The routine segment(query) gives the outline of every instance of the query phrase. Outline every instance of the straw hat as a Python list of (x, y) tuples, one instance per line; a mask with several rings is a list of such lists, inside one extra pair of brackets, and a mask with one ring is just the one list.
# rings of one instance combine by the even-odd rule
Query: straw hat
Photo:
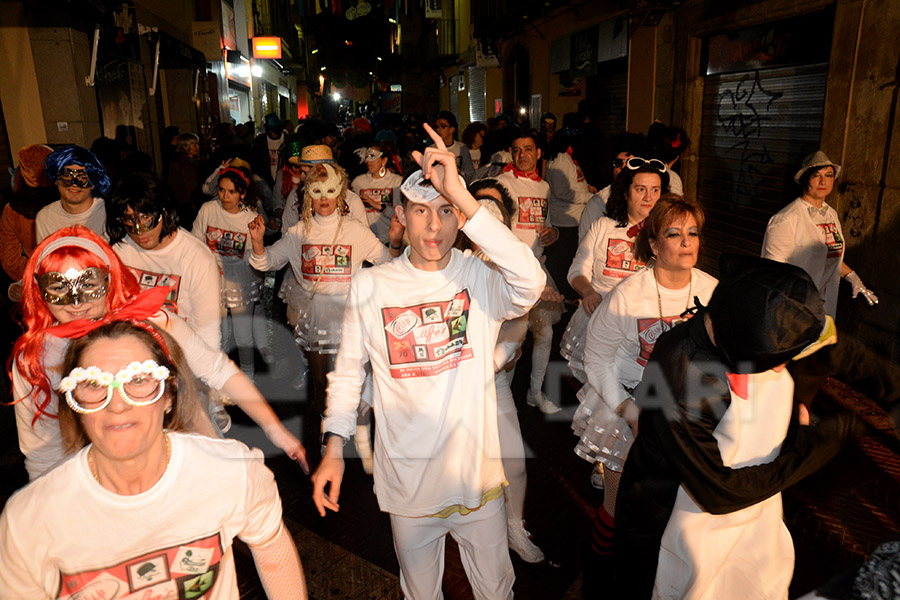
[(816, 169), (831, 165), (835, 171), (835, 179), (840, 177), (842, 170), (841, 166), (831, 161), (823, 151), (819, 150), (804, 158), (799, 171), (794, 175), (794, 181), (799, 184), (801, 178), (806, 171), (810, 169)]
[(300, 157), (300, 164), (310, 165), (334, 161), (332, 151), (330, 147), (326, 145), (310, 145), (303, 148)]

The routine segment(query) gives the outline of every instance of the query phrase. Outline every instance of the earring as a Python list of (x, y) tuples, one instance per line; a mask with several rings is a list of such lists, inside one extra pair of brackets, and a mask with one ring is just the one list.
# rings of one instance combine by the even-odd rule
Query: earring
[(173, 409), (171, 404), (169, 404), (164, 411), (166, 415), (167, 414), (171, 413)]
[(386, 173), (386, 170), (384, 166), (383, 166), (379, 169), (378, 174), (379, 178), (384, 177)]

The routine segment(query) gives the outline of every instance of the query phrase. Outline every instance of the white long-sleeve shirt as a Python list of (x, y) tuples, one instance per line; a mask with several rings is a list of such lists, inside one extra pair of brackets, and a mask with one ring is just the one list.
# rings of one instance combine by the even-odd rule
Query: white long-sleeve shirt
[[(288, 195), (282, 216), (282, 233), (286, 232), (291, 227), (300, 221), (300, 206), (304, 198), (298, 198), (298, 194), (303, 193), (303, 187), (299, 185), (294, 187)], [(365, 225), (368, 225), (364, 203), (356, 193), (349, 189), (347, 189), (345, 197), (349, 210), (348, 217)]]
[(398, 174), (387, 172), (384, 177), (376, 178), (369, 173), (365, 173), (354, 178), (350, 188), (364, 201), (367, 219), (370, 227), (378, 239), (386, 244), (389, 240), (388, 234), (395, 207), (401, 205), (400, 190), (402, 179)]
[(610, 409), (614, 410), (629, 396), (622, 386), (633, 388), (641, 381), (644, 368), (660, 335), (680, 322), (680, 315), (687, 309), (695, 306), (694, 298), (698, 297), (703, 305), (707, 304), (718, 282), (715, 278), (697, 269), (692, 270), (691, 285), (678, 290), (671, 290), (657, 285), (653, 269), (649, 268), (628, 277), (609, 293), (589, 321), (585, 344), (584, 361), (588, 382), (601, 396)]
[(370, 360), (374, 379), (374, 409), (377, 421), (374, 458), (374, 479), (379, 505), (383, 511), (410, 517), (433, 515), (447, 507), (459, 504), (473, 508), (481, 505), (484, 494), (500, 485), (504, 479), (500, 456), (493, 360), (498, 331), (503, 321), (525, 314), (538, 299), (546, 278), (532, 252), (485, 210), (479, 210), (465, 225), (463, 230), (497, 266), (496, 270), (468, 252), (451, 251), (449, 264), (441, 271), (425, 271), (415, 268), (406, 254), (384, 265), (360, 271), (353, 279), (344, 316), (342, 341), (334, 372), (329, 374), (328, 403), (323, 429), (349, 439), (356, 427), (356, 411), (365, 374), (365, 362)]
[(622, 280), (643, 268), (644, 264), (634, 258), (633, 253), (634, 238), (627, 235), (632, 226), (618, 227), (615, 221), (607, 217), (600, 217), (591, 227), (585, 237), (580, 243), (567, 275), (570, 285), (577, 276), (584, 276), (589, 280), (594, 291), (604, 295)]
[(600, 217), (604, 216), (611, 191), (611, 186), (609, 185), (599, 191), (591, 197), (585, 206), (579, 220), (578, 238), (580, 243), (591, 227)]
[(556, 227), (577, 227), (586, 205), (593, 195), (589, 188), (582, 170), (567, 152), (561, 152), (552, 160), (548, 163), (545, 175), (550, 188), (549, 219)]
[[(278, 269), (290, 262), (292, 273), (303, 288), (310, 293), (321, 276), (321, 281), (315, 293), (329, 295), (346, 295), (350, 286), (351, 278), (361, 267), (364, 261), (379, 264), (391, 260), (388, 250), (367, 227), (345, 216), (342, 221), (336, 211), (328, 216), (314, 215), (307, 233), (304, 222), (300, 222), (291, 227), (281, 239), (265, 249), (262, 254), (250, 253), (250, 265), (261, 271)], [(340, 221), (342, 230), (337, 230)]]
[(220, 313), (221, 281), (218, 264), (215, 257), (204, 243), (197, 239), (184, 229), (178, 228), (172, 241), (162, 249), (146, 250), (140, 247), (128, 236), (114, 246), (114, 251), (136, 276), (143, 289), (161, 286), (169, 286), (175, 288), (168, 298), (177, 305), (179, 314), (200, 336), (210, 348), (219, 348), (221, 340), (221, 320)]

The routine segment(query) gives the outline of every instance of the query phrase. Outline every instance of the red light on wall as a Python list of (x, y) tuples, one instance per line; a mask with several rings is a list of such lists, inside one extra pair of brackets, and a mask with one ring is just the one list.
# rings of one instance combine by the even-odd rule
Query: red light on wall
[(252, 52), (253, 58), (260, 59), (282, 59), (282, 41), (280, 37), (254, 37), (252, 40)]

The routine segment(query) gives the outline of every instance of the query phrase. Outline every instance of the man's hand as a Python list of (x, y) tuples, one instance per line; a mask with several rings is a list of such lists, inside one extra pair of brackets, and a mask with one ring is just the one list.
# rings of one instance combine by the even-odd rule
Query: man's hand
[(556, 242), (559, 236), (559, 230), (554, 227), (543, 227), (539, 232), (539, 242), (541, 246), (545, 247), (551, 245)]
[[(311, 477), (313, 485), (313, 499), (320, 516), (324, 517), (327, 508), (335, 512), (339, 511), (338, 499), (345, 466), (343, 456), (343, 441), (340, 437), (332, 436), (328, 441), (324, 455), (318, 467)], [(330, 484), (329, 493), (325, 496), (325, 486)]]
[[(434, 146), (426, 148), (424, 154), (414, 150), (412, 156), (422, 169), (424, 178), (429, 180), (436, 190), (460, 209), (468, 217), (472, 216), (460, 205), (459, 198), (466, 196), (470, 196), (460, 181), (457, 169), (455, 155), (447, 149), (439, 135), (427, 123), (422, 126), (434, 142)], [(473, 199), (476, 209), (478, 205)]]

